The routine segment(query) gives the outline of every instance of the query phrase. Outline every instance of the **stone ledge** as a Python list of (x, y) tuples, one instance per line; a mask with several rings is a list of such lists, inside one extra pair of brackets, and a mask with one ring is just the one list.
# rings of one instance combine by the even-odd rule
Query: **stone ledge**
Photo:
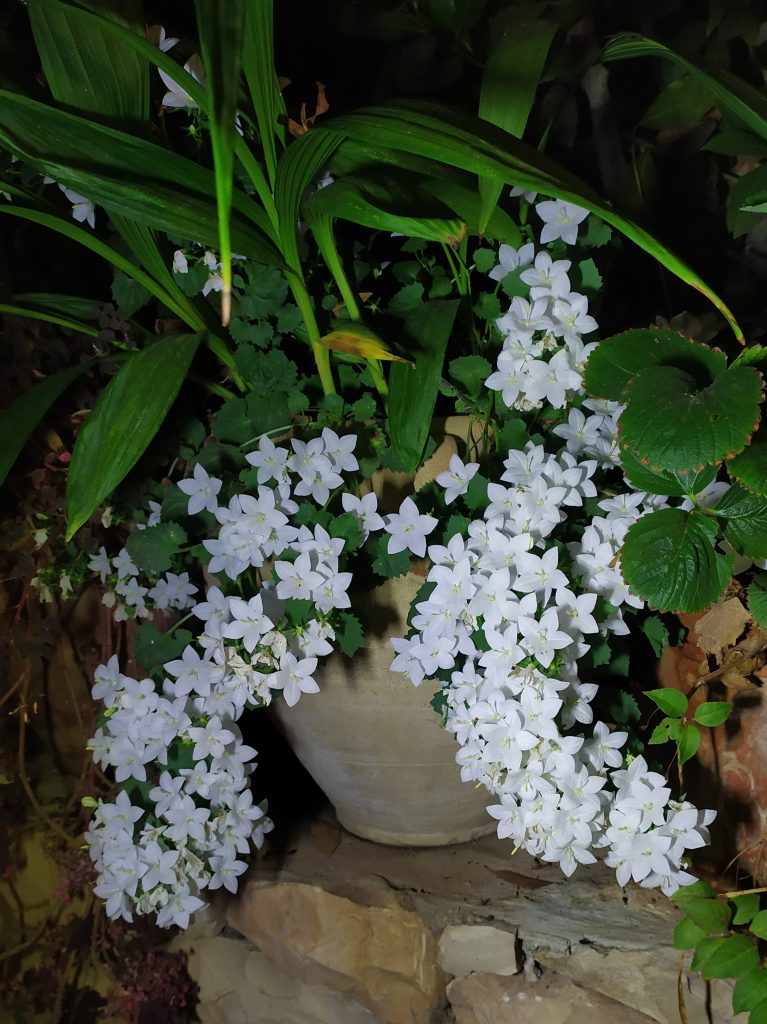
[[(521, 853), (511, 858), (509, 844), (488, 836), (463, 845), (430, 849), (385, 847), (354, 838), (330, 820), (306, 822), (281, 850), (273, 846), (256, 862), (237, 898), (210, 912), (177, 942), (190, 951), (190, 970), (200, 986), (202, 1024), (429, 1024), (561, 1024), (584, 1020), (597, 1024), (609, 1010), (618, 1024), (678, 1024), (677, 984), (680, 956), (671, 943), (678, 912), (663, 895), (633, 887), (620, 890), (611, 871), (599, 863), (566, 880), (555, 866), (541, 864)], [(706, 1021), (704, 983), (695, 978), (685, 990), (690, 1024)], [(712, 983), (712, 1012), (717, 1024), (732, 1022), (730, 985)], [(560, 1016), (571, 1003), (585, 1008), (579, 1017)], [(517, 1016), (503, 1016), (514, 1005)]]

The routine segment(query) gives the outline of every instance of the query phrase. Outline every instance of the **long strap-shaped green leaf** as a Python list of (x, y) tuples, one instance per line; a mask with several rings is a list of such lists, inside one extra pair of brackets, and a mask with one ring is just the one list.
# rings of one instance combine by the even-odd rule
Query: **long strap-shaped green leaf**
[(706, 296), (723, 314), (739, 341), (743, 342), (743, 334), (732, 313), (722, 299), (688, 266), (645, 230), (607, 205), (589, 186), (534, 149), (509, 134), (475, 117), (432, 104), (419, 102), (402, 102), (388, 107), (370, 108), (352, 114), (339, 116), (318, 129), (425, 156), (474, 173), (556, 197), (578, 205), (595, 213), (633, 241), (674, 274)]
[[(215, 194), (215, 179), (210, 171), (160, 146), (10, 92), (0, 90), (0, 144), (42, 171), (119, 215), (133, 218), (156, 228), (213, 246), (219, 241), (215, 203), (209, 198)], [(239, 190), (234, 199), (233, 235), (239, 251), (263, 262), (280, 265), (280, 254), (269, 239), (270, 225), (262, 208)]]
[(99, 505), (118, 485), (139, 459), (163, 422), (186, 376), (202, 334), (165, 336), (129, 358), (102, 393), (78, 434), (69, 471), (67, 494), (67, 540), (85, 523)]
[(246, 0), (245, 35), (242, 59), (243, 69), (253, 105), (269, 179), (273, 187), (276, 179), (277, 154), (276, 141), (285, 146), (285, 130), (279, 119), (286, 113), (284, 103), (275, 72), (274, 57), (273, 0)]
[(62, 327), (77, 331), (91, 337), (97, 337), (100, 332), (90, 324), (66, 315), (45, 309), (26, 303), (10, 303), (0, 302), (0, 314), (8, 314), (55, 324)]
[[(516, 22), (496, 43), (485, 68), (480, 93), (479, 116), (519, 138), (523, 137), (536, 92), (557, 27), (543, 20)], [(480, 205), (479, 232), (483, 233), (500, 197), (503, 185), (495, 179), (483, 178), (479, 182)]]
[(627, 59), (647, 56), (665, 58), (696, 79), (710, 91), (718, 106), (744, 123), (749, 129), (767, 141), (767, 96), (741, 79), (722, 69), (706, 69), (658, 42), (637, 34), (627, 33), (614, 37), (603, 50), (602, 59), (606, 61)]
[[(96, 20), (84, 21), (77, 16), (77, 9), (61, 4), (53, 7), (38, 0), (26, 0), (36, 46), (47, 84), (55, 98), (72, 109), (128, 120), (145, 121), (149, 112), (148, 61), (105, 32)], [(120, 24), (130, 32), (128, 21), (138, 28), (143, 22), (140, 0), (112, 0), (100, 18)], [(82, 6), (92, 6), (93, 0), (86, 0)]]
[(228, 324), (231, 315), (232, 283), (232, 253), (230, 223), (233, 192), (234, 151), (237, 134), (235, 123), (243, 41), (245, 7), (244, 0), (196, 0), (198, 29), (206, 75), (206, 83), (211, 99), (211, 110), (209, 124), (214, 167), (222, 282), (221, 323)]

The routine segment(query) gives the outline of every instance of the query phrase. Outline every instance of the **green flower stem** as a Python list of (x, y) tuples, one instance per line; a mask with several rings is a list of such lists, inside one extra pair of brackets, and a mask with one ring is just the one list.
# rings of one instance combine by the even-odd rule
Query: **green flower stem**
[(194, 612), (190, 612), (184, 616), (177, 622), (167, 630), (167, 635), (172, 635), (177, 628), (194, 616)]
[[(209, 381), (197, 374), (191, 373), (188, 378), (209, 393), (217, 396), (225, 400), (235, 397), (233, 392), (218, 383)], [(245, 390), (244, 387), (239, 390)]]
[(380, 360), (370, 359), (367, 362), (367, 366), (376, 388), (378, 392), (384, 400), (388, 397), (388, 385), (384, 375), (382, 366)]

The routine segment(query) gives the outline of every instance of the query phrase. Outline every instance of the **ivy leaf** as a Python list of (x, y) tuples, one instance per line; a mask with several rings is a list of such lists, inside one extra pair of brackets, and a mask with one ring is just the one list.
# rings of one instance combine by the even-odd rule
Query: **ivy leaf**
[(579, 263), (578, 267), (581, 279), (580, 286), (584, 291), (598, 291), (602, 288), (603, 281), (602, 277), (593, 259), (590, 258)]
[(679, 764), (683, 765), (693, 757), (698, 750), (701, 740), (701, 732), (692, 724), (684, 726), (681, 737), (678, 742)]
[(187, 539), (187, 534), (179, 524), (170, 522), (133, 531), (128, 538), (126, 545), (129, 554), (139, 569), (152, 575), (159, 575), (170, 568), (173, 558)]
[(756, 623), (763, 628), (767, 627), (767, 574), (763, 573), (755, 577), (748, 589), (748, 603), (749, 609)]
[[(732, 996), (733, 1011), (735, 1015), (745, 1012), (755, 1011), (761, 1004), (765, 1004), (767, 1000), (767, 971), (755, 967), (740, 976), (735, 985)], [(754, 1020), (753, 1015), (749, 1021)]]
[(688, 710), (688, 700), (686, 696), (679, 691), (671, 688), (661, 688), (646, 692), (646, 696), (650, 698), (665, 714), (673, 718), (679, 718)]
[(715, 934), (725, 932), (728, 928), (730, 920), (730, 910), (724, 903), (716, 899), (700, 898), (693, 898), (686, 901), (684, 907), (685, 912), (694, 923), (708, 934)]
[(336, 631), (336, 640), (343, 654), (350, 657), (364, 646), (365, 641), (363, 628), (357, 617), (350, 613), (345, 612), (340, 615), (341, 625)]
[(288, 292), (288, 284), (286, 279), (278, 269), (254, 262), (248, 264), (250, 272), (246, 288), (239, 301), (241, 315), (254, 320), (260, 320), (272, 315), (277, 315), (285, 303)]
[(141, 283), (118, 269), (115, 273), (112, 283), (112, 296), (121, 315), (126, 318), (130, 318), (152, 298), (152, 293)]
[(691, 969), (699, 971), (705, 979), (738, 977), (756, 967), (759, 962), (759, 955), (755, 943), (745, 935), (734, 935), (729, 937), (705, 939), (701, 941), (692, 960)]
[(166, 663), (179, 657), (187, 645), (192, 642), (193, 637), (191, 632), (179, 628), (172, 633), (160, 633), (154, 625), (149, 623), (139, 625), (136, 632), (135, 647), (135, 658), (138, 663), (146, 672), (150, 672)]
[(621, 400), (630, 381), (648, 367), (663, 366), (679, 366), (689, 370), (694, 367), (701, 382), (709, 383), (722, 375), (727, 367), (726, 357), (719, 351), (697, 343), (670, 329), (652, 328), (631, 330), (602, 341), (588, 359), (584, 376), (585, 387), (592, 397)]
[(767, 939), (767, 910), (763, 910), (755, 915), (750, 924), (750, 932), (760, 938)]
[(621, 555), (621, 567), (624, 578), (633, 591), (655, 608), (662, 611), (679, 610), (690, 612), (700, 611), (717, 600), (724, 591), (732, 572), (733, 554), (723, 555), (715, 550), (716, 524), (699, 512), (688, 513), (680, 509), (660, 509), (642, 517), (628, 529)]
[(461, 384), (471, 397), (477, 398), (482, 390), (485, 381), (492, 372), (492, 366), (486, 358), (476, 355), (458, 357), (449, 363), (449, 374), (451, 378)]
[(464, 536), (467, 534), (470, 521), (468, 518), (459, 514), (452, 514), (448, 520), (442, 535), (442, 544), (447, 545), (452, 537), (459, 534)]
[(763, 426), (757, 432), (746, 449), (727, 462), (727, 469), (730, 475), (748, 489), (762, 495), (767, 494), (767, 426)]
[(642, 631), (648, 639), (656, 657), (660, 658), (669, 645), (669, 632), (666, 626), (658, 616), (649, 616), (642, 624)]
[(520, 418), (512, 416), (506, 420), (500, 431), (498, 439), (498, 444), (499, 450), (503, 452), (507, 451), (522, 450), (529, 439), (527, 427), (524, 421)]
[(760, 903), (760, 894), (749, 892), (731, 898), (731, 902), (735, 905), (735, 914), (733, 918), (733, 925), (739, 925), (749, 923), (756, 915), (759, 911)]
[(717, 701), (715, 702), (705, 702), (698, 706), (695, 712), (694, 717), (696, 722), (705, 727), (714, 727), (720, 725), (729, 718), (733, 708), (733, 704), (722, 701)]
[(212, 432), (213, 436), (220, 440), (240, 444), (244, 443), (253, 437), (253, 433), (245, 399), (237, 397), (233, 397), (224, 402), (216, 414)]
[(486, 275), (497, 263), (497, 256), (495, 250), (490, 248), (478, 248), (474, 253), (474, 265), (479, 272)]
[(687, 369), (669, 365), (654, 365), (642, 370), (626, 387), (624, 395), (627, 404), (619, 423), (621, 451), (628, 449), (640, 459), (647, 459), (653, 467), (674, 472), (693, 472), (733, 457), (745, 448), (759, 422), (762, 382), (760, 374), (749, 366), (732, 367), (708, 385), (704, 385)]
[(707, 933), (688, 917), (683, 917), (676, 926), (673, 933), (673, 943), (675, 948), (682, 950), (695, 948), (700, 941), (705, 938)]

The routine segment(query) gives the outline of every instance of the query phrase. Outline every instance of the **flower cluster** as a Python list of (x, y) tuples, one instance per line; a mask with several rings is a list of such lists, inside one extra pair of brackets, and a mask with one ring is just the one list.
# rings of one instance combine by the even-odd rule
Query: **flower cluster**
[[(684, 852), (705, 844), (713, 813), (670, 800), (670, 790), (642, 757), (623, 756), (627, 735), (593, 719), (597, 684), (580, 678), (579, 665), (595, 644), (629, 631), (623, 615), (643, 607), (621, 577), (620, 548), (632, 522), (667, 501), (619, 483), (618, 404), (585, 398), (581, 374), (592, 345), (582, 339), (597, 329), (585, 298), (570, 289), (570, 262), (527, 244), (517, 250), (502, 245), (492, 280), (517, 272), (530, 297), (516, 296), (497, 324), (503, 339), (496, 369), (485, 382), (514, 416), (547, 409), (541, 434), (508, 451), (478, 454), (499, 467), (491, 480), (479, 475), (480, 465), (453, 455), (432, 493), (439, 498), (426, 512), (420, 496), (405, 497), (398, 510), (384, 514), (368, 484), (350, 486), (345, 475), (359, 473), (355, 436), (330, 430), (280, 444), (263, 435), (247, 459), (245, 494), (198, 466), (179, 485), (190, 517), (202, 513), (217, 526), (203, 540), (212, 581), (199, 603), (187, 574), (167, 574), (150, 589), (138, 584), (138, 571), (125, 549), (111, 559), (102, 548), (90, 565), (108, 583), (118, 617), (186, 607), (201, 624), (195, 639), (143, 681), (121, 675), (115, 658), (97, 672), (93, 695), (106, 705), (92, 747), (94, 756), (123, 788), (115, 803), (98, 803), (88, 841), (99, 878), (96, 889), (113, 917), (156, 912), (159, 924), (185, 924), (209, 888), (235, 889), (251, 842), (258, 847), (272, 824), (247, 789), (255, 751), (244, 744), (237, 723), (246, 708), (265, 706), (280, 694), (289, 706), (320, 689), (315, 678), (319, 660), (338, 647), (353, 654), (352, 567), (364, 551), (393, 561), (404, 552), (432, 563), (411, 614), (411, 635), (395, 639), (392, 667), (418, 686), (428, 679), (441, 684), (445, 723), (460, 744), (457, 759), (464, 780), (486, 786), (499, 835), (570, 874), (601, 851), (623, 885), (630, 879), (671, 892), (686, 881)], [(535, 207), (544, 223), (541, 239), (573, 243), (586, 213), (567, 203), (544, 202)], [(473, 518), (456, 515), (446, 523), (441, 513), (462, 500)], [(173, 270), (186, 272), (186, 255), (178, 251)], [(149, 526), (160, 521), (155, 507)]]

